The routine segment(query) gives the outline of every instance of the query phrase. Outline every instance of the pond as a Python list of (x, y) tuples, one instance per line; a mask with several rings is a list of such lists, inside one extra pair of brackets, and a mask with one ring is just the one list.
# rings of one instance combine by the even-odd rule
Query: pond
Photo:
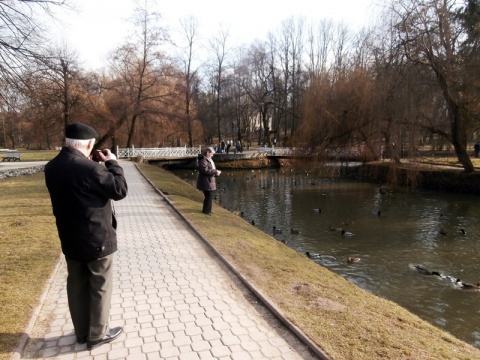
[[(346, 179), (316, 178), (309, 174), (275, 170), (224, 171), (218, 179), (215, 195), (219, 204), (232, 211), (241, 211), (246, 221), (254, 221), (255, 225), (302, 254), (306, 252), (319, 253), (320, 257), (314, 261), (342, 276), (369, 292), (393, 301), (438, 327), (475, 346), (480, 347), (480, 332), (477, 318), (480, 313), (480, 291), (463, 289), (450, 279), (460, 279), (465, 282), (476, 284), (480, 279), (479, 253), (480, 215), (479, 198), (475, 196), (420, 190), (413, 191), (398, 189), (385, 191), (379, 185)], [(175, 171), (180, 177), (194, 184), (197, 173), (190, 171)], [(417, 272), (415, 264), (445, 276), (427, 275)], [(360, 262), (352, 264), (347, 262), (348, 257), (359, 257)], [(344, 236), (335, 228), (342, 228), (354, 236)], [(283, 231), (273, 234), (273, 226)]]

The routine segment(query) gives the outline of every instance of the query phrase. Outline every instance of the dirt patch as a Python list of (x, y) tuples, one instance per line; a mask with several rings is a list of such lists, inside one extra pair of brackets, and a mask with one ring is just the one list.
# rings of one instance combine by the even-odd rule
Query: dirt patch
[(315, 308), (321, 308), (322, 310), (331, 311), (343, 312), (347, 310), (346, 306), (335, 301), (325, 298), (320, 297), (311, 302), (311, 306)]

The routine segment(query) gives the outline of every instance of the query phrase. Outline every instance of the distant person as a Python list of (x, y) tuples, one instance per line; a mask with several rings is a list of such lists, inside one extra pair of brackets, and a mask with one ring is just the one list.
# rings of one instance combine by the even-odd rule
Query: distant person
[(474, 149), (475, 157), (479, 158), (477, 157), (479, 157), (480, 147), (480, 142), (478, 142), (474, 145)]
[(242, 153), (242, 144), (240, 140), (237, 140), (236, 145), (236, 151)]
[(216, 177), (221, 175), (221, 170), (217, 170), (212, 158), (215, 152), (213, 148), (207, 147), (205, 154), (198, 154), (198, 166), (197, 189), (201, 190), (204, 194), (204, 198), (202, 212), (207, 215), (212, 215), (212, 191), (216, 191)]
[(109, 328), (109, 322), (112, 288), (112, 277), (113, 257), (117, 249), (116, 222), (112, 208), (111, 200), (121, 200), (127, 196), (127, 185), (122, 168), (116, 160), (116, 156), (107, 149), (95, 152), (99, 162), (91, 160), (90, 156), (98, 134), (93, 128), (82, 123), (73, 123), (66, 126), (65, 133), (65, 145), (57, 156), (45, 165), (46, 185), (50, 194), (52, 206), (63, 254), (65, 255), (68, 273), (67, 282), (67, 291), (69, 308), (77, 340), (81, 344), (86, 343), (89, 350), (115, 339), (123, 332), (122, 327)]

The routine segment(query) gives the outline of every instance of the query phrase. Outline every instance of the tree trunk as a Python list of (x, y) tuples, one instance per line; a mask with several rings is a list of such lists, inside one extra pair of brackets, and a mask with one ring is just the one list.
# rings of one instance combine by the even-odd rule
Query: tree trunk
[(459, 161), (462, 165), (464, 169), (465, 173), (474, 173), (475, 169), (467, 152), (466, 145), (466, 133), (465, 128), (463, 125), (463, 118), (461, 118), (460, 110), (456, 107), (457, 108), (452, 109), (452, 117), (454, 118), (452, 121), (452, 143), (454, 147), (457, 157)]
[(465, 120), (462, 114), (462, 111), (455, 100), (450, 95), (448, 84), (444, 76), (438, 72), (436, 72), (438, 78), (448, 107), (448, 113), (450, 118), (451, 128), (451, 141), (454, 147), (458, 159), (464, 169), (465, 173), (473, 173), (475, 169), (466, 150), (467, 142), (467, 131), (465, 125)]
[(187, 123), (187, 127), (188, 137), (189, 147), (193, 147), (193, 134), (192, 123), (190, 114), (189, 112), (186, 116)]
[(221, 142), (222, 138), (221, 128), (220, 119), (221, 118), (217, 117), (217, 126), (218, 140), (219, 144)]
[(131, 148), (132, 146), (133, 141), (135, 133), (135, 128), (137, 119), (137, 115), (134, 115), (132, 118), (128, 136), (127, 144), (127, 148)]
[(459, 161), (462, 165), (464, 169), (465, 173), (474, 173), (475, 169), (471, 161), (470, 157), (466, 151), (465, 147), (457, 144), (455, 142), (453, 143), (456, 153), (457, 157)]
[(270, 132), (270, 127), (269, 127), (267, 115), (268, 115), (267, 107), (265, 106), (263, 110), (262, 108), (262, 115), (261, 113), (263, 126), (264, 129), (263, 142), (264, 143), (269, 147), (271, 147)]

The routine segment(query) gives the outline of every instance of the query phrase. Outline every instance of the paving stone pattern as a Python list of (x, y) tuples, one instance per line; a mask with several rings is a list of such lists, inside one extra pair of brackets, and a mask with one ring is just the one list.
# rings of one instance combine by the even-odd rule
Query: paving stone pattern
[(303, 352), (295, 350), (246, 298), (235, 283), (202, 242), (161, 196), (156, 193), (138, 171), (133, 164), (127, 161), (120, 161), (125, 170), (130, 192), (125, 200), (114, 203), (118, 220), (119, 249), (115, 259), (114, 291), (111, 312), (111, 327), (124, 326), (124, 333), (113, 342), (88, 351), (85, 344), (77, 344), (69, 314), (66, 291), (66, 263), (61, 259), (33, 323), (28, 330), (28, 340), (22, 354), (15, 354), (19, 359), (94, 359), (102, 360), (125, 359), (155, 359), (178, 360), (217, 359), (247, 360), (252, 359), (280, 359), (289, 360), (310, 358)]

